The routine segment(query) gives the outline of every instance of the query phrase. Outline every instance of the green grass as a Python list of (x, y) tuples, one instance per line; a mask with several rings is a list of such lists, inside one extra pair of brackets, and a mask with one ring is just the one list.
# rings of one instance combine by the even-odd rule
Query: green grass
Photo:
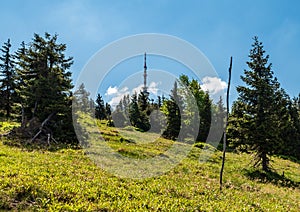
[[(136, 180), (116, 177), (95, 165), (83, 150), (65, 149), (60, 149), (56, 151), (49, 151), (45, 149), (30, 150), (23, 148), (5, 145), (0, 141), (0, 210), (25, 210), (30, 211), (34, 210), (49, 211), (300, 211), (300, 205), (300, 165), (291, 161), (274, 157), (274, 168), (278, 174), (267, 174), (251, 168), (250, 164), (252, 157), (246, 154), (227, 153), (224, 177), (224, 189), (220, 193), (218, 180), (221, 161), (221, 152), (217, 151), (205, 162), (199, 162), (199, 156), (203, 153), (201, 148), (193, 147), (188, 157), (183, 160), (173, 169), (163, 175), (151, 178)], [(154, 142), (147, 139), (144, 143), (139, 134), (134, 135), (117, 131), (100, 123), (101, 127), (101, 135), (107, 139), (107, 143), (115, 150), (127, 157), (150, 158), (162, 153), (171, 145), (172, 141), (161, 138)], [(280, 176), (284, 170), (284, 177)], [(126, 129), (128, 133), (132, 129)]]
[(0, 134), (3, 134), (9, 132), (13, 127), (17, 127), (21, 125), (17, 122), (11, 121), (7, 122), (9, 121), (1, 121), (0, 119)]

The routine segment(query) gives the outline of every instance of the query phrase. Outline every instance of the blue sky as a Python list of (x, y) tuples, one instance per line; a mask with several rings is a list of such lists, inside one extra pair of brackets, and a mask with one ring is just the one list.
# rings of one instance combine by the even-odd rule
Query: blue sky
[[(126, 36), (143, 33), (161, 33), (176, 36), (189, 42), (202, 51), (211, 62), (222, 81), (227, 81), (227, 74), (230, 56), (233, 56), (233, 72), (232, 85), (236, 86), (241, 84), (240, 76), (245, 68), (252, 42), (252, 37), (257, 35), (263, 43), (273, 65), (273, 70), (282, 86), (292, 97), (299, 94), (300, 64), (300, 15), (299, 11), (300, 1), (263, 1), (259, 0), (243, 1), (231, 0), (221, 1), (207, 1), (197, 0), (193, 1), (165, 0), (139, 0), (117, 1), (87, 0), (77, 1), (67, 0), (37, 1), (31, 0), (24, 1), (23, 0), (0, 1), (0, 30), (0, 41), (2, 45), (9, 37), (15, 50), (23, 40), (28, 43), (32, 38), (34, 32), (43, 35), (46, 31), (52, 34), (57, 33), (59, 37), (59, 41), (68, 45), (67, 55), (74, 57), (74, 64), (71, 69), (75, 80), (84, 66), (95, 53), (109, 43)], [(115, 87), (119, 88), (119, 74), (115, 74), (110, 80), (111, 88)], [(237, 97), (236, 92), (232, 89), (232, 101)], [(109, 83), (102, 91), (107, 91)], [(142, 70), (142, 62), (138, 72)], [(149, 62), (151, 67), (151, 57)]]

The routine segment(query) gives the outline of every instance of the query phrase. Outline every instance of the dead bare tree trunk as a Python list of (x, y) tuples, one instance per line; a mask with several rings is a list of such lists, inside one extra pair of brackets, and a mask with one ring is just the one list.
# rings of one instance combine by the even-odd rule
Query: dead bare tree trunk
[[(31, 140), (32, 143), (40, 134), (41, 133), (43, 132), (45, 124), (57, 113), (55, 112), (54, 112), (50, 114), (42, 123), (39, 128), (39, 132), (37, 133), (36, 134)], [(50, 141), (50, 136), (49, 139)]]
[(222, 190), (223, 182), (223, 173), (225, 164), (226, 148), (226, 139), (227, 141), (226, 135), (226, 131), (228, 123), (229, 109), (229, 97), (230, 85), (231, 79), (232, 61), (232, 56), (230, 59), (229, 74), (228, 85), (227, 89), (226, 106), (226, 121), (224, 130), (223, 135), (223, 149), (222, 164), (220, 172), (220, 191)]

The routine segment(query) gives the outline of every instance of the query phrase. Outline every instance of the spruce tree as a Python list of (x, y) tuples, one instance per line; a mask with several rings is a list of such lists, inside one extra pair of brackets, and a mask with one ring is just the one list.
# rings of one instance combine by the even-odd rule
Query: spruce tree
[(276, 125), (278, 134), (276, 150), (275, 149), (275, 154), (278, 154), (279, 152), (284, 153), (289, 148), (288, 145), (291, 141), (289, 140), (290, 134), (287, 134), (287, 132), (291, 131), (292, 125), (289, 112), (289, 105), (291, 101), (289, 96), (287, 94), (284, 89), (278, 89), (275, 93), (275, 100), (274, 104), (276, 105), (276, 108), (274, 108), (274, 112), (275, 114), (273, 117), (275, 123), (277, 123)]
[(101, 95), (99, 94), (98, 93), (96, 101), (95, 114), (95, 118), (102, 120), (107, 119), (106, 114), (106, 112), (104, 102)]
[[(30, 120), (35, 119), (42, 122), (48, 118), (52, 113), (51, 119), (47, 123), (47, 133), (53, 134), (56, 139), (62, 141), (62, 129), (66, 130), (65, 126), (72, 126), (71, 107), (71, 90), (73, 86), (71, 82), (71, 74), (68, 70), (71, 66), (73, 62), (72, 57), (65, 57), (66, 45), (57, 43), (58, 35), (51, 36), (49, 33), (45, 33), (45, 38), (35, 33), (33, 39), (26, 49), (23, 45), (20, 50), (18, 56), (18, 76), (22, 81), (19, 95), (24, 108), (24, 120)], [(72, 127), (68, 130), (74, 134), (74, 130)], [(25, 54), (21, 52), (25, 50)]]
[(129, 117), (129, 112), (130, 98), (129, 94), (127, 95), (125, 95), (122, 100), (123, 107), (123, 111), (126, 118), (127, 120)]
[(34, 34), (34, 37), (27, 50), (25, 55), (18, 61), (20, 77), (24, 80), (24, 85), (22, 89), (22, 93), (23, 101), (26, 101), (27, 115), (31, 118), (35, 116), (43, 120), (48, 115), (55, 110), (59, 111), (65, 109), (65, 103), (70, 94), (71, 90), (73, 87), (71, 83), (71, 72), (67, 71), (69, 69), (73, 62), (71, 57), (65, 58), (66, 44), (57, 44), (57, 35), (52, 36), (45, 32), (45, 39), (37, 34)]
[(16, 73), (15, 75), (13, 56), (11, 53), (11, 48), (10, 39), (8, 39), (8, 41), (4, 43), (4, 44), (1, 49), (2, 54), (0, 57), (0, 78), (1, 102), (1, 109), (5, 110), (5, 114), (8, 119), (11, 115), (11, 114), (13, 107), (14, 102), (16, 98), (16, 90), (15, 92), (16, 86), (15, 82), (16, 78)]
[(234, 136), (242, 135), (241, 137), (235, 138), (249, 150), (256, 152), (255, 162), (254, 166), (261, 166), (264, 171), (270, 171), (270, 155), (274, 154), (278, 146), (281, 145), (279, 136), (280, 130), (278, 127), (278, 114), (280, 109), (277, 104), (280, 99), (277, 99), (280, 86), (271, 69), (271, 64), (268, 63), (269, 55), (265, 55), (265, 51), (262, 44), (257, 37), (254, 37), (254, 41), (249, 56), (250, 60), (247, 64), (249, 68), (248, 70), (244, 70), (244, 75), (240, 77), (244, 82), (246, 86), (238, 86), (237, 90), (239, 94), (238, 100), (234, 104), (234, 108), (232, 116), (233, 119), (230, 124), (235, 126), (236, 128), (235, 132), (233, 132)]
[(229, 146), (234, 149), (236, 149), (242, 152), (248, 152), (250, 148), (248, 143), (247, 141), (248, 135), (247, 131), (248, 119), (252, 117), (245, 113), (245, 108), (247, 107), (245, 103), (237, 100), (237, 101), (233, 102), (231, 112), (229, 115), (228, 125), (226, 134), (229, 142)]
[(169, 100), (165, 100), (164, 103), (166, 119), (167, 124), (166, 129), (163, 133), (163, 137), (173, 140), (179, 139), (178, 138), (181, 128), (181, 113), (180, 109), (182, 108), (182, 103), (181, 98), (178, 93), (178, 86), (176, 81), (175, 81), (173, 89), (171, 91), (170, 98)]
[(196, 140), (199, 141), (206, 142), (207, 140), (211, 125), (212, 117), (212, 103), (208, 93), (206, 91), (203, 97), (204, 98), (199, 101), (197, 100), (199, 111), (200, 122), (199, 127), (199, 132)]
[(113, 126), (112, 115), (111, 107), (109, 103), (106, 103), (105, 106), (106, 116), (108, 120), (107, 126), (108, 125), (109, 126)]
[(149, 118), (150, 112), (151, 114), (150, 108), (149, 97), (149, 93), (141, 91), (139, 95), (138, 96), (138, 100), (139, 116), (139, 120), (138, 125), (137, 127), (142, 131), (148, 131), (151, 127)]
[(147, 112), (149, 109), (149, 94), (147, 92), (143, 92), (141, 91), (138, 96), (138, 104), (141, 111), (143, 111)]
[(140, 111), (138, 106), (137, 93), (134, 93), (131, 97), (131, 102), (129, 106), (129, 115), (130, 121), (132, 126), (137, 127), (139, 126), (140, 118)]
[(24, 89), (26, 85), (25, 80), (25, 72), (24, 68), (27, 67), (28, 67), (26, 59), (27, 59), (26, 54), (27, 54), (27, 50), (25, 42), (23, 41), (21, 44), (21, 45), (15, 54), (15, 58), (16, 62), (15, 66), (16, 74), (16, 88), (17, 98), (16, 103), (20, 105), (21, 111), (21, 125), (23, 128), (26, 123), (25, 108), (25, 104), (26, 96), (23, 95), (25, 89)]
[(300, 101), (296, 98), (295, 98), (291, 100), (290, 99), (287, 105), (288, 117), (288, 121), (284, 130), (281, 135), (285, 142), (283, 148), (280, 149), (279, 154), (294, 157), (300, 160), (300, 113), (299, 106), (297, 102)]

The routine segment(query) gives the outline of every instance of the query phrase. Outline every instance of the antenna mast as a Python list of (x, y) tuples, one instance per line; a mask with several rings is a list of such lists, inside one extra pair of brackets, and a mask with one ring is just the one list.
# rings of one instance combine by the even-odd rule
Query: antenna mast
[(146, 93), (147, 93), (147, 72), (146, 57), (146, 51), (144, 54), (144, 83), (143, 92)]

